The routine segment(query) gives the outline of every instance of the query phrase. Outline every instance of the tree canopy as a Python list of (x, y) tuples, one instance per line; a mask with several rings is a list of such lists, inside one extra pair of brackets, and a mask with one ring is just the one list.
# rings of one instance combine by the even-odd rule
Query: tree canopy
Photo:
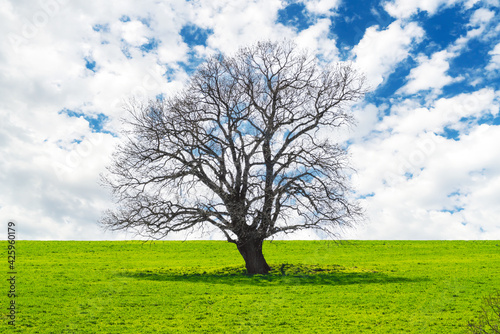
[(126, 140), (118, 149), (104, 179), (112, 191), (118, 207), (106, 213), (102, 220), (103, 224), (113, 229), (132, 229), (152, 237), (160, 238), (170, 233), (212, 225), (222, 231), (228, 241), (236, 244), (245, 261), (249, 273), (267, 273), (269, 268), (262, 254), (262, 241), (278, 233), (288, 233), (311, 228), (333, 233), (356, 222), (361, 212), (360, 207), (349, 197), (350, 187), (346, 171), (349, 165), (345, 148), (329, 139), (328, 134), (344, 126), (353, 125), (353, 118), (348, 106), (364, 94), (363, 79), (349, 64), (342, 63), (325, 65), (290, 42), (260, 42), (255, 45), (242, 48), (234, 55), (216, 54), (201, 64), (183, 91), (174, 96), (130, 105), (125, 134)]

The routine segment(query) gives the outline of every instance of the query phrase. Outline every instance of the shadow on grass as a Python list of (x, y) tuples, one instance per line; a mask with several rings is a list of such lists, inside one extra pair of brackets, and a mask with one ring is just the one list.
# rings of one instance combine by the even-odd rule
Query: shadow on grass
[(216, 270), (199, 272), (199, 269), (191, 269), (187, 268), (178, 270), (152, 271), (148, 270), (119, 273), (118, 276), (144, 280), (182, 282), (239, 285), (255, 285), (259, 286), (280, 285), (339, 285), (362, 284), (381, 284), (404, 283), (420, 282), (430, 280), (427, 278), (412, 278), (395, 276), (380, 272), (354, 268), (345, 268), (341, 266), (331, 266), (279, 264), (281, 265), (271, 265), (272, 269), (268, 275), (247, 275), (244, 266), (232, 267), (228, 267)]

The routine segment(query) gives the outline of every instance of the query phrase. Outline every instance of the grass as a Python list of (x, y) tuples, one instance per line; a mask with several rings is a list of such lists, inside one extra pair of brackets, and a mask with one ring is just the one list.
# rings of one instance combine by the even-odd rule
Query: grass
[[(464, 333), (467, 322), (480, 315), (482, 298), (500, 287), (500, 241), (353, 241), (340, 244), (324, 241), (307, 241), (267, 242), (264, 246), (264, 253), (273, 270), (270, 275), (245, 276), (243, 261), (233, 244), (214, 241), (166, 242), (145, 243), (134, 241), (113, 242), (53, 241), (17, 241), (16, 328), (7, 326), (8, 298), (6, 293), (1, 293), (0, 306), (3, 311), (0, 332), (27, 333), (333, 333)], [(8, 291), (8, 282), (4, 279), (4, 290)], [(5, 241), (1, 247), (8, 249)]]

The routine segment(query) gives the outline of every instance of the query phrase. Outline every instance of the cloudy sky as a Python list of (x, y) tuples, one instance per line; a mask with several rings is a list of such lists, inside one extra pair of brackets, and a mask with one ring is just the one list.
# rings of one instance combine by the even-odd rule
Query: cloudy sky
[[(133, 238), (132, 234), (103, 232), (96, 223), (104, 210), (113, 206), (107, 191), (99, 186), (98, 181), (117, 142), (124, 101), (130, 98), (145, 99), (169, 95), (182, 87), (198, 64), (208, 55), (218, 52), (232, 53), (240, 46), (262, 39), (278, 40), (285, 37), (331, 61), (350, 61), (366, 75), (371, 90), (364, 100), (352, 107), (359, 124), (354, 130), (337, 135), (337, 139), (347, 143), (357, 172), (353, 180), (356, 192), (366, 211), (367, 220), (364, 225), (343, 235), (353, 239), (500, 239), (500, 28), (499, 1), (459, 0), (372, 1), (332, 0), (290, 1), (273, 0), (141, 1), (124, 0), (116, 1), (59, 0), (23, 1), (0, 0), (0, 222), (14, 220), (18, 226), (18, 238), (40, 240), (107, 240)], [(296, 238), (312, 237), (309, 233)]]

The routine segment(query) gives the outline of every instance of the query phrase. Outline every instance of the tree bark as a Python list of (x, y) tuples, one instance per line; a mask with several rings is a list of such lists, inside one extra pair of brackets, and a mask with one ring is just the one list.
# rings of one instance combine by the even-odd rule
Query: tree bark
[(240, 253), (244, 259), (248, 275), (249, 274), (269, 274), (270, 268), (265, 259), (263, 255), (262, 250), (263, 240), (248, 239), (237, 243), (237, 247)]

